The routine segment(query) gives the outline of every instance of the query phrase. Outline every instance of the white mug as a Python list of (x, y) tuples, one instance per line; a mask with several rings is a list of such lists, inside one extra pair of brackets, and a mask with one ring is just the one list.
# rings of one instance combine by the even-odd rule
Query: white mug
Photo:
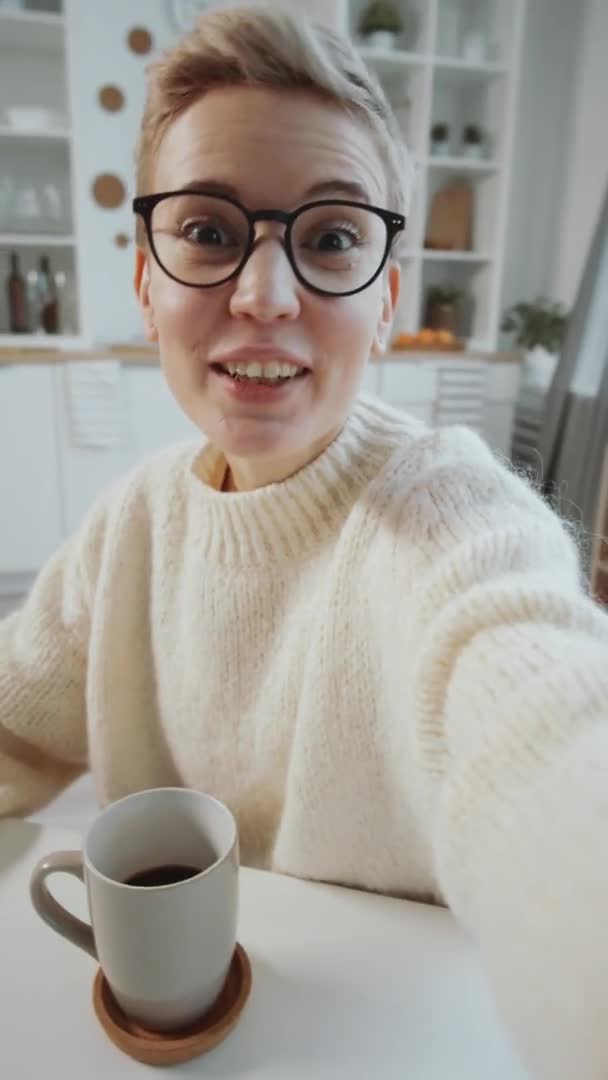
[[(189, 1024), (205, 1013), (222, 991), (236, 944), (239, 855), (237, 827), (232, 813), (215, 798), (187, 788), (156, 788), (130, 795), (108, 806), (97, 818), (85, 837), (83, 852), (57, 852), (40, 860), (31, 877), (31, 896), (35, 909), (50, 926), (98, 960), (116, 1000), (126, 1015), (152, 1030), (172, 1030)], [(92, 926), (76, 918), (52, 897), (45, 882), (49, 875), (59, 871), (73, 874), (86, 884)], [(181, 878), (176, 868), (190, 869), (191, 876)], [(139, 881), (128, 884), (135, 875)]]

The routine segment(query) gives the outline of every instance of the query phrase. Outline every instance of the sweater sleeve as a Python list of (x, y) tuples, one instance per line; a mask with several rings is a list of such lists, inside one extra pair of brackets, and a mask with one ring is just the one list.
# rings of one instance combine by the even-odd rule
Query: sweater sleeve
[(99, 513), (95, 510), (80, 532), (62, 546), (41, 572), (23, 607), (0, 622), (0, 817), (24, 815), (42, 806), (87, 768), (88, 758), (85, 703), (90, 601), (89, 562), (98, 535)]
[(434, 550), (416, 594), (414, 703), (418, 748), (428, 782), (428, 812), (439, 884), (450, 907), (479, 944), (498, 1004), (532, 1076), (541, 1080), (602, 1080), (608, 1076), (608, 731), (608, 620), (582, 586), (576, 546), (569, 532), (529, 486), (488, 457), (473, 469), (439, 468), (427, 479), (425, 529)]

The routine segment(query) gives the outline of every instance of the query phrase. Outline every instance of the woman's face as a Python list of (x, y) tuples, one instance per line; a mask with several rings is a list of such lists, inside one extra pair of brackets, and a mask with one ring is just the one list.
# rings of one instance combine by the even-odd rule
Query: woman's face
[[(256, 246), (239, 277), (208, 289), (189, 288), (166, 275), (148, 251), (137, 252), (136, 284), (149, 339), (158, 341), (167, 383), (186, 414), (226, 456), (235, 485), (248, 488), (284, 478), (310, 461), (333, 440), (344, 423), (370, 353), (382, 351), (387, 341), (399, 284), (399, 269), (393, 262), (368, 289), (348, 297), (329, 297), (312, 293), (296, 279), (282, 244), (283, 224), (265, 221), (256, 224)], [(385, 177), (375, 142), (363, 127), (335, 108), (306, 93), (235, 87), (211, 90), (176, 119), (163, 138), (155, 163), (152, 191), (171, 191), (197, 184), (236, 198), (247, 208), (292, 210), (316, 198), (347, 198), (386, 207)], [(266, 385), (228, 372), (224, 364), (275, 362), (297, 370), (299, 375)]]

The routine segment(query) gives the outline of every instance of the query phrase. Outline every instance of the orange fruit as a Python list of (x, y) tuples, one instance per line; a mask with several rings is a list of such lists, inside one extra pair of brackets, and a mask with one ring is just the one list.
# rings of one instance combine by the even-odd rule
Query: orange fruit
[(402, 349), (411, 347), (414, 339), (412, 335), (401, 331), (394, 339), (391, 346), (395, 349)]
[(437, 331), (437, 341), (441, 344), (446, 345), (450, 345), (454, 344), (456, 340), (455, 336), (452, 331), (446, 329)]
[(435, 343), (435, 331), (427, 328), (422, 328), (419, 332), (417, 336), (417, 341), (421, 344), (427, 345)]

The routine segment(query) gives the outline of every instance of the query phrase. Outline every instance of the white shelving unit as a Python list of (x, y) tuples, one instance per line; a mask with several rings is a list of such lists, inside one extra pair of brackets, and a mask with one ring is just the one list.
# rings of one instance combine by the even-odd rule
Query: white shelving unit
[[(367, 63), (375, 70), (397, 112), (405, 138), (417, 166), (417, 185), (401, 257), (403, 265), (403, 299), (396, 319), (396, 331), (416, 332), (423, 324), (427, 289), (437, 285), (452, 285), (465, 290), (472, 300), (471, 324), (466, 338), (469, 351), (495, 351), (500, 323), (500, 300), (505, 252), (508, 196), (512, 169), (513, 135), (525, 0), (402, 0), (397, 5), (406, 25), (394, 49), (375, 50), (361, 41), (358, 32), (359, 18), (368, 0), (340, 0), (335, 24), (353, 37)], [(474, 199), (473, 242), (471, 251), (425, 249), (426, 227), (433, 195), (456, 178), (471, 186)], [(462, 130), (467, 123), (480, 127), (484, 134), (484, 156), (478, 160), (459, 155)], [(449, 156), (436, 157), (431, 154), (431, 127), (439, 123), (449, 124), (451, 147)]]
[[(5, 281), (11, 252), (17, 252), (21, 271), (26, 279), (37, 271), (42, 255), (48, 255), (59, 285), (60, 311), (59, 333), (51, 335), (38, 332), (10, 334), (8, 306), (5, 289), (0, 296), (0, 346), (76, 343), (79, 339), (78, 295), (78, 239), (73, 209), (73, 161), (74, 153), (66, 79), (66, 38), (68, 29), (61, 3), (48, 0), (47, 11), (0, 7), (0, 160), (3, 166), (0, 170), (0, 278)], [(64, 124), (51, 123), (42, 112), (39, 123), (18, 124), (9, 112), (15, 107), (48, 110), (65, 118)], [(23, 193), (32, 192), (29, 208)]]

